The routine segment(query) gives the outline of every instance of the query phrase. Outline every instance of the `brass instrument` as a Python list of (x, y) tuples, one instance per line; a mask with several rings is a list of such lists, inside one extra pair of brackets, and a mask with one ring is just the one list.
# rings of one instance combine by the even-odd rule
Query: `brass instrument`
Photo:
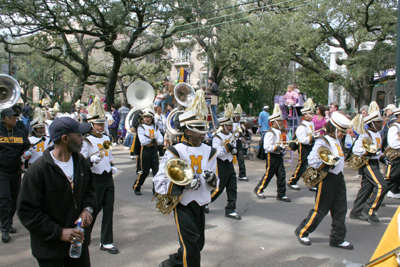
[[(172, 182), (177, 185), (184, 186), (190, 184), (192, 181), (194, 176), (193, 171), (190, 165), (185, 161), (181, 159), (177, 158), (172, 158), (166, 162), (164, 167), (165, 173), (168, 179)], [(157, 198), (156, 206), (156, 210), (167, 216), (176, 206), (180, 201), (183, 195), (175, 195), (165, 194), (163, 195), (156, 193), (153, 198), (152, 201)]]
[[(359, 169), (366, 164), (369, 160), (370, 159), (366, 159), (363, 157), (358, 156), (353, 153), (350, 158), (346, 160), (346, 162), (348, 166), (351, 170), (355, 171)], [(363, 138), (362, 141), (362, 145), (364, 149), (368, 152), (373, 154), (377, 153), (377, 149), (378, 151), (376, 144), (369, 138)]]
[(392, 161), (396, 159), (400, 156), (400, 149), (395, 149), (388, 146), (385, 150), (384, 153), (384, 155), (388, 157), (388, 159)]
[(312, 136), (316, 138), (320, 136), (320, 133), (318, 132), (327, 130), (325, 128), (325, 127), (322, 128), (312, 132), (308, 133), (307, 136)]
[[(309, 166), (303, 174), (302, 177), (306, 186), (310, 188), (314, 187), (319, 183), (327, 176), (328, 172), (322, 171)], [(320, 147), (317, 151), (318, 156), (320, 160), (321, 160), (327, 165), (333, 166), (337, 165), (340, 161), (335, 160), (335, 155), (328, 148), (324, 147)]]
[(11, 107), (15, 105), (18, 101), (20, 97), (21, 93), (21, 87), (20, 87), (18, 82), (12, 77), (8, 75), (4, 74), (0, 74), (0, 110), (6, 109)]
[[(89, 156), (86, 158), (90, 158), (91, 156), (95, 155), (103, 151), (107, 151), (111, 149), (112, 145), (111, 141), (105, 140), (102, 145), (102, 148), (97, 151), (93, 153)], [(104, 155), (101, 153), (100, 155), (101, 159)]]
[(236, 128), (236, 129), (229, 138), (225, 141), (224, 145), (226, 145), (235, 141), (240, 137), (240, 133), (242, 133), (242, 129), (239, 127)]
[(172, 111), (171, 111), (166, 119), (167, 120), (166, 125), (168, 131), (173, 135), (183, 135), (183, 133), (179, 132), (174, 128), (171, 125), (171, 120), (174, 119), (178, 112), (184, 112), (183, 107), (187, 107), (194, 101), (195, 95), (195, 91), (189, 84), (185, 83), (182, 82), (177, 84), (174, 89), (174, 96), (179, 106), (177, 107)]
[(279, 141), (275, 143), (272, 144), (274, 145), (278, 145), (289, 146), (289, 143), (296, 143), (297, 146), (298, 142), (298, 139), (294, 139), (296, 140), (284, 141)]

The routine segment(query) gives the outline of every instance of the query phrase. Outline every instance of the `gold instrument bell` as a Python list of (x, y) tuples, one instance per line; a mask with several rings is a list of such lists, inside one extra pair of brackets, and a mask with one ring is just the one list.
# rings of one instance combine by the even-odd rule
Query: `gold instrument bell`
[[(112, 148), (112, 144), (111, 141), (105, 140), (102, 145), (102, 148), (97, 151), (93, 153), (89, 156), (86, 158), (88, 158), (99, 153), (103, 151), (107, 151), (111, 149)], [(101, 159), (103, 156), (103, 154), (100, 154)]]
[[(304, 173), (302, 177), (306, 186), (310, 188), (314, 187), (318, 184), (327, 176), (328, 172), (320, 171), (322, 170), (314, 169), (313, 167), (309, 166)], [(317, 152), (319, 159), (323, 161), (326, 165), (328, 165), (332, 166), (337, 164), (338, 162), (339, 161), (335, 160), (335, 156), (332, 151), (325, 147), (320, 147), (317, 151)]]
[[(369, 159), (366, 159), (363, 157), (358, 156), (354, 154), (352, 154), (350, 158), (346, 160), (346, 162), (348, 166), (351, 170), (355, 171), (359, 169), (367, 163)], [(362, 141), (362, 145), (364, 149), (365, 150), (370, 153), (374, 154), (378, 152), (377, 151), (378, 149), (376, 144), (369, 138), (363, 138)]]
[[(172, 158), (166, 162), (164, 167), (165, 173), (168, 179), (172, 182), (177, 185), (183, 186), (187, 185), (191, 183), (194, 177), (193, 171), (190, 165), (185, 161), (181, 159), (177, 158)], [(157, 198), (156, 206), (156, 210), (167, 216), (176, 206), (180, 201), (183, 195), (175, 195), (165, 194), (163, 195), (156, 193), (153, 198), (152, 201)]]
[(384, 155), (388, 157), (388, 159), (392, 161), (399, 157), (400, 155), (400, 149), (394, 149), (390, 147), (387, 147), (384, 152)]

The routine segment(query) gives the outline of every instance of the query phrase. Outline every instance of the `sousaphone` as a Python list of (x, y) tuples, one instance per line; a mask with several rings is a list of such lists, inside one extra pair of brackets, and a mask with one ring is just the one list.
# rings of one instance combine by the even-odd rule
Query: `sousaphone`
[(126, 94), (128, 103), (132, 105), (133, 107), (128, 114), (125, 120), (125, 127), (128, 133), (133, 134), (132, 125), (132, 120), (137, 111), (144, 108), (148, 106), (153, 102), (154, 98), (154, 89), (151, 84), (145, 81), (137, 81), (129, 85), (128, 89)]
[(0, 74), (0, 110), (6, 109), (11, 107), (15, 105), (19, 99), (21, 94), (21, 88), (16, 80), (12, 77), (8, 75), (2, 74)]
[(178, 112), (183, 112), (185, 108), (189, 106), (194, 100), (195, 96), (195, 91), (189, 84), (185, 83), (182, 82), (177, 84), (174, 89), (174, 96), (178, 104), (179, 104), (177, 108), (170, 112), (167, 118), (167, 121), (166, 126), (169, 132), (173, 135), (181, 135), (184, 133), (179, 132), (174, 128), (172, 126), (170, 121), (174, 119)]

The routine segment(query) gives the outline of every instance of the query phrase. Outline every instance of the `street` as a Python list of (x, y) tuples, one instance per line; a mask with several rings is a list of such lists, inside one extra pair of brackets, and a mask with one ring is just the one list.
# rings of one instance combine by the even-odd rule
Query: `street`
[[(346, 220), (347, 232), (346, 240), (352, 243), (356, 249), (352, 251), (329, 247), (329, 237), (331, 225), (331, 218), (329, 213), (310, 238), (312, 246), (302, 246), (294, 234), (295, 229), (314, 206), (315, 193), (308, 190), (300, 180), (301, 191), (287, 190), (287, 196), (292, 199), (291, 203), (276, 201), (276, 178), (272, 180), (264, 193), (268, 197), (263, 200), (257, 198), (252, 191), (265, 171), (265, 162), (255, 158), (253, 161), (246, 161), (247, 175), (249, 182), (238, 181), (238, 190), (237, 213), (242, 216), (241, 222), (224, 217), (224, 208), (226, 204), (226, 193), (222, 194), (217, 201), (210, 205), (210, 213), (206, 215), (206, 240), (202, 255), (202, 266), (218, 267), (241, 266), (277, 266), (281, 267), (298, 266), (345, 266), (344, 260), (364, 264), (369, 261), (400, 202), (398, 199), (384, 199), (386, 206), (379, 210), (380, 223), (372, 223), (349, 219), (348, 215), (351, 209), (361, 181), (352, 178), (356, 173), (345, 167), (345, 177), (347, 185), (348, 209)], [(116, 192), (114, 216), (114, 245), (120, 249), (120, 254), (112, 255), (99, 249), (101, 214), (97, 219), (92, 235), (92, 242), (90, 249), (92, 266), (119, 266), (123, 267), (156, 266), (170, 255), (175, 252), (179, 245), (177, 231), (172, 214), (166, 216), (155, 211), (155, 202), (152, 202), (151, 182), (152, 176), (148, 177), (142, 189), (143, 196), (137, 196), (133, 193), (132, 185), (136, 178), (134, 161), (129, 158), (129, 151), (117, 146), (113, 151), (114, 162), (119, 171), (114, 177)], [(0, 266), (18, 267), (37, 266), (37, 262), (31, 254), (29, 235), (27, 230), (20, 223), (16, 215), (14, 225), (19, 232), (12, 235), (10, 243), (0, 243)], [(288, 180), (294, 171), (287, 162), (286, 179)]]

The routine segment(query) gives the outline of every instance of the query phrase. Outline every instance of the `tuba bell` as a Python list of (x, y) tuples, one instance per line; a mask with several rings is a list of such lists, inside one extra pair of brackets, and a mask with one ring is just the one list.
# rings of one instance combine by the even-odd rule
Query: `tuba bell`
[[(314, 187), (318, 184), (327, 176), (328, 172), (322, 171), (323, 170), (314, 169), (313, 167), (309, 166), (303, 174), (302, 178), (303, 178), (305, 185), (310, 188)], [(340, 160), (336, 160), (334, 155), (328, 148), (324, 147), (319, 147), (321, 148), (318, 148), (317, 152), (319, 159), (323, 161), (326, 165), (335, 166), (340, 162)]]
[(0, 74), (0, 110), (6, 109), (11, 107), (15, 105), (18, 101), (20, 97), (21, 93), (21, 88), (16, 80), (12, 77), (8, 75), (4, 74)]
[[(358, 156), (353, 153), (350, 158), (346, 160), (346, 162), (348, 166), (351, 170), (355, 171), (359, 169), (368, 163), (369, 159), (366, 159), (363, 157)], [(365, 150), (370, 153), (375, 154), (379, 151), (376, 144), (369, 138), (363, 138), (362, 141), (362, 145), (364, 149)]]
[[(172, 158), (166, 162), (164, 167), (165, 173), (168, 179), (172, 182), (177, 185), (184, 186), (190, 184), (192, 181), (194, 176), (193, 171), (190, 165), (185, 161), (181, 159), (177, 158)], [(152, 201), (157, 198), (156, 206), (156, 210), (167, 216), (176, 206), (180, 201), (183, 195), (174, 195), (168, 194), (162, 195), (156, 193), (153, 198)]]
[(168, 131), (173, 135), (181, 135), (184, 133), (179, 132), (174, 128), (172, 126), (170, 121), (174, 119), (178, 112), (182, 112), (184, 111), (183, 107), (187, 107), (194, 101), (195, 95), (195, 91), (189, 84), (185, 83), (182, 82), (177, 84), (174, 89), (174, 96), (177, 101), (179, 105), (179, 106), (172, 111), (170, 113), (167, 118), (167, 121), (166, 126)]

